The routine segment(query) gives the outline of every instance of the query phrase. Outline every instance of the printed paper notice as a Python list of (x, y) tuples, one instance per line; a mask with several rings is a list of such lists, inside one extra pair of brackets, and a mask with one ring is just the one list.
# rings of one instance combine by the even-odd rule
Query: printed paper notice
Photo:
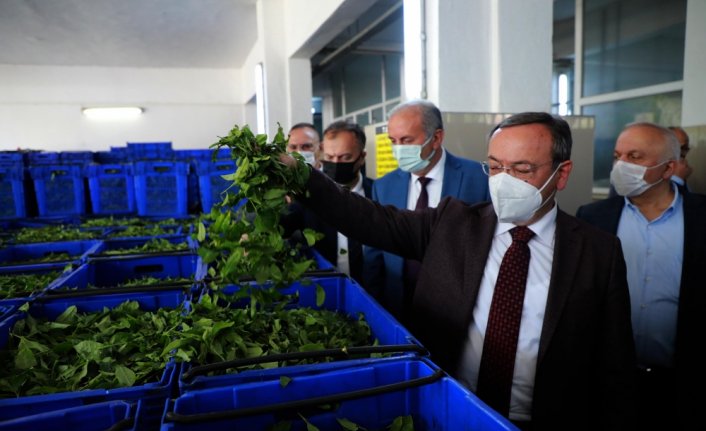
[(387, 173), (394, 170), (398, 167), (398, 164), (392, 153), (392, 144), (387, 133), (376, 133), (376, 178), (380, 178)]

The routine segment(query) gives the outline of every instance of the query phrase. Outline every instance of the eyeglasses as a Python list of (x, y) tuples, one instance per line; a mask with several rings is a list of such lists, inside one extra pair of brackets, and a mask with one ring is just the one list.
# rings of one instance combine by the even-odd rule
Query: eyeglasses
[(497, 162), (493, 161), (485, 161), (481, 163), (482, 167), (485, 174), (491, 176), (502, 172), (506, 172), (514, 177), (522, 179), (530, 179), (536, 171), (541, 167), (548, 164), (553, 163), (553, 161), (539, 164), (519, 163), (512, 164), (508, 167), (503, 166)]
[(690, 147), (688, 146), (684, 146), (680, 147), (680, 158), (683, 159), (685, 158), (690, 150)]

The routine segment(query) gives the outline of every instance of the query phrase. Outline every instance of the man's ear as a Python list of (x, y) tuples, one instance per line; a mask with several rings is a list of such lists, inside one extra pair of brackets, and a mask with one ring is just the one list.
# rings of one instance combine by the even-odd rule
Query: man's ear
[(434, 133), (433, 138), (431, 144), (434, 149), (436, 149), (440, 148), (443, 141), (444, 135), (444, 130), (442, 129), (437, 129)]
[(573, 163), (570, 159), (562, 163), (558, 170), (556, 174), (558, 178), (556, 187), (558, 191), (562, 190), (567, 186), (570, 173), (573, 167)]

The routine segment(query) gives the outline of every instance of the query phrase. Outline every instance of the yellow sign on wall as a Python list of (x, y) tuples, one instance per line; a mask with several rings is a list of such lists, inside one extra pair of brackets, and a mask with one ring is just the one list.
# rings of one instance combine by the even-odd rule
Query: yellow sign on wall
[(376, 139), (376, 178), (380, 178), (387, 173), (394, 170), (398, 167), (397, 161), (394, 157), (392, 151), (392, 144), (387, 133), (376, 133), (375, 137)]

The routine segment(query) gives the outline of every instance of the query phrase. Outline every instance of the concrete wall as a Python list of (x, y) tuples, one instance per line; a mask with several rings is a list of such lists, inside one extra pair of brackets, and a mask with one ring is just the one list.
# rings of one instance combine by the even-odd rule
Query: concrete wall
[[(97, 151), (106, 150), (111, 146), (122, 146), (127, 142), (172, 141), (175, 148), (205, 148), (229, 131), (233, 124), (242, 122), (245, 114), (244, 103), (240, 103), (239, 71), (230, 69), (151, 69), (71, 67), (0, 66), (0, 150), (27, 148), (51, 151), (84, 150)], [(81, 107), (126, 105), (143, 107), (145, 111), (138, 120), (116, 122), (99, 122), (82, 116)]]

